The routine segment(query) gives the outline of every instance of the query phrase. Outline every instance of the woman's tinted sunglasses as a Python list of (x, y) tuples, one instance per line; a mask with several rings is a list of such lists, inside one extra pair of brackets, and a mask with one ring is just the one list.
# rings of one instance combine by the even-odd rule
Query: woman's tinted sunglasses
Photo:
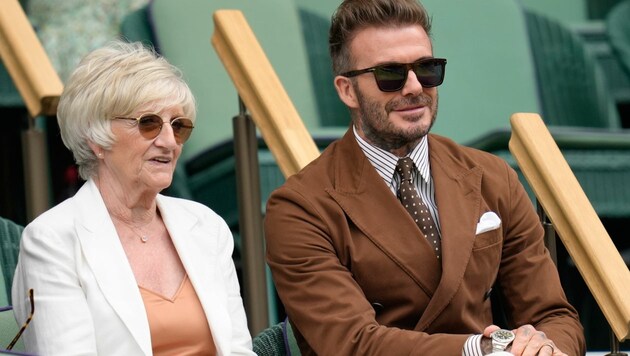
[[(161, 117), (157, 114), (151, 113), (146, 113), (136, 118), (118, 117), (114, 117), (114, 119), (125, 120), (131, 120), (136, 121), (139, 131), (144, 138), (149, 139), (153, 139), (157, 137), (161, 131), (162, 127), (165, 123)], [(194, 127), (192, 120), (184, 117), (178, 117), (171, 120), (170, 124), (173, 130), (175, 139), (178, 144), (182, 144), (187, 141), (191, 134)]]
[(369, 72), (373, 73), (379, 89), (384, 92), (393, 92), (401, 90), (404, 86), (407, 80), (408, 72), (412, 69), (423, 87), (428, 88), (439, 86), (443, 82), (447, 60), (442, 58), (425, 58), (412, 63), (395, 63), (385, 64), (368, 68), (346, 72), (340, 75), (348, 78)]

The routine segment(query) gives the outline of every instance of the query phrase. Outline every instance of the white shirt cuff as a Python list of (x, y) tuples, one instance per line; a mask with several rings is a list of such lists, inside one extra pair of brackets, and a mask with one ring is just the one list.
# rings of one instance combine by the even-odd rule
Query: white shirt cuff
[(481, 348), (481, 342), (482, 334), (476, 334), (470, 336), (466, 341), (463, 348), (462, 352), (462, 356), (483, 356)]

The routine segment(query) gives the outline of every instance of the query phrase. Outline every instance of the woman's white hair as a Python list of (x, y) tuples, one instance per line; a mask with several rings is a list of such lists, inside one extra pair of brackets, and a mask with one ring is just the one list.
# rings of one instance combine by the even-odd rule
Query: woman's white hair
[(139, 42), (131, 43), (120, 41), (112, 41), (105, 46), (91, 52), (83, 58), (68, 80), (59, 101), (57, 116), (63, 142), (72, 152), (79, 169), (80, 176), (86, 180), (96, 174), (97, 158), (88, 143), (91, 142), (108, 150), (116, 140), (111, 130), (111, 119), (118, 116), (129, 116), (142, 106), (156, 101), (165, 107), (178, 105), (182, 107), (184, 115), (194, 121), (196, 116), (195, 98), (182, 77), (181, 71), (157, 54), (154, 49), (146, 47)]

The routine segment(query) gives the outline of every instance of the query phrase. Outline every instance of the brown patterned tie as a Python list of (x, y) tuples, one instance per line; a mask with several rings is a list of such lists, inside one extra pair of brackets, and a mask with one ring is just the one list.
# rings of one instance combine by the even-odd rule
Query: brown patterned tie
[(434, 250), (438, 259), (441, 257), (440, 237), (430, 212), (418, 193), (412, 180), (412, 171), (415, 165), (410, 157), (400, 158), (397, 164), (396, 169), (401, 178), (398, 194), (398, 198), (414, 220)]

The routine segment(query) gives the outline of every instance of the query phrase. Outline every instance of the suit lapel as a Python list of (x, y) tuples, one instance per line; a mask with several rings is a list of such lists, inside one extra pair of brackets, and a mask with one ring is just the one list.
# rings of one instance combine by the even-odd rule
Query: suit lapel
[(83, 253), (105, 298), (123, 322), (146, 355), (151, 355), (151, 342), (148, 322), (142, 299), (132, 271), (112, 221), (108, 213), (98, 189), (92, 180), (88, 180), (75, 196), (77, 211), (76, 229)]
[[(224, 307), (228, 305), (225, 294), (222, 272), (218, 263), (218, 257), (217, 238), (211, 235), (209, 231), (220, 231), (220, 226), (214, 226), (203, 230), (197, 216), (191, 214), (177, 206), (166, 202), (166, 198), (158, 195), (157, 204), (175, 247), (204, 310), (208, 322), (219, 354), (229, 354), (228, 350), (224, 349), (225, 345), (230, 345), (230, 320), (228, 312)], [(204, 221), (205, 227), (215, 222), (211, 221)]]
[(431, 168), (432, 175), (435, 186), (436, 201), (438, 206), (441, 232), (443, 266), (441, 281), (417, 325), (416, 330), (424, 330), (435, 320), (448, 304), (461, 284), (471, 256), (479, 214), (481, 202), (480, 190), (481, 186), (482, 171), (480, 167), (466, 167), (456, 162), (452, 157), (447, 146), (429, 136)]
[(339, 205), (359, 229), (406, 273), (410, 276), (427, 295), (432, 296), (439, 282), (439, 267), (438, 262), (428, 242), (424, 239), (415, 223), (372, 166), (358, 146), (350, 129), (338, 144), (343, 152), (337, 156), (344, 157), (343, 161), (338, 161), (335, 167), (335, 187), (327, 192)]

